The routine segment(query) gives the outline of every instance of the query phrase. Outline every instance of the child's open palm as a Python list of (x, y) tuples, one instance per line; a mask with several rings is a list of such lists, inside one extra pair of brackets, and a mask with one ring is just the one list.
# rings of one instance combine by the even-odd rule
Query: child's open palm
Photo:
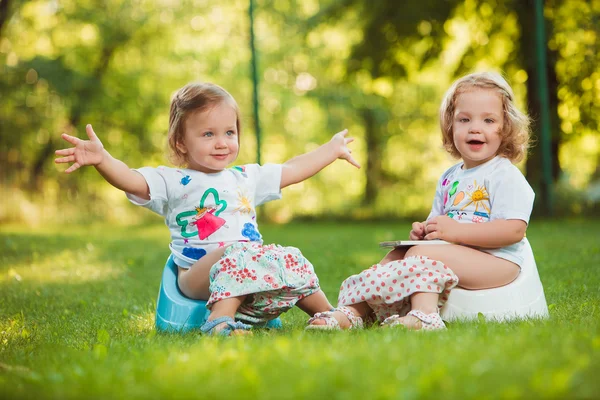
[(70, 173), (84, 166), (91, 165), (98, 165), (103, 161), (104, 155), (104, 148), (102, 143), (96, 135), (89, 123), (86, 127), (86, 132), (89, 140), (83, 140), (73, 136), (64, 133), (60, 136), (68, 142), (74, 145), (74, 147), (59, 150), (55, 150), (55, 154), (63, 157), (55, 159), (55, 163), (73, 163), (70, 167), (65, 170), (65, 173)]
[(351, 152), (347, 145), (355, 140), (352, 138), (347, 138), (348, 130), (346, 129), (340, 132), (339, 132), (332, 137), (331, 142), (333, 142), (338, 152), (338, 158), (344, 159), (351, 164), (360, 169), (360, 164), (352, 157)]

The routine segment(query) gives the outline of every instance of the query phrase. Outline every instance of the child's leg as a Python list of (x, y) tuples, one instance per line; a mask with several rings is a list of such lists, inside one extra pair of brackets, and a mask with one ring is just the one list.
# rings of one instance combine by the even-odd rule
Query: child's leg
[[(206, 307), (210, 309), (228, 298), (241, 298), (245, 300), (237, 302), (234, 315), (228, 308), (229, 314), (233, 315), (239, 320), (252, 324), (263, 324), (277, 317), (296, 305), (311, 315), (318, 312), (330, 310), (332, 307), (323, 292), (319, 290), (318, 280), (313, 267), (297, 248), (274, 245), (265, 245), (250, 242), (234, 244), (224, 253), (226, 256), (217, 261), (210, 270), (209, 278), (211, 294)], [(218, 312), (213, 318), (229, 315)]]
[(407, 250), (406, 248), (394, 248), (394, 249), (387, 253), (385, 257), (381, 260), (379, 264), (384, 265), (392, 261), (400, 260), (404, 258), (406, 254)]
[(411, 298), (411, 309), (421, 311), (427, 314), (438, 312), (439, 293), (424, 292), (420, 292), (414, 294)]
[(211, 267), (221, 259), (227, 247), (223, 247), (209, 253), (197, 261), (188, 269), (186, 269), (179, 267), (178, 276), (178, 283), (180, 291), (187, 297), (193, 299), (208, 300), (210, 296), (209, 286), (210, 280), (209, 278)]
[[(220, 300), (212, 304), (211, 312), (209, 316), (207, 321), (211, 321), (221, 317), (227, 316), (233, 320), (238, 309), (243, 302), (247, 296), (240, 296), (238, 297), (232, 297)], [(232, 335), (242, 335), (251, 334), (252, 332), (248, 330), (240, 329), (236, 329), (231, 332)], [(222, 330), (228, 325), (224, 322), (214, 327), (214, 332), (216, 333)]]
[(319, 312), (323, 312), (331, 310), (333, 307), (328, 300), (326, 296), (322, 290), (319, 290), (311, 294), (298, 301), (296, 304), (301, 310), (305, 312), (312, 317), (315, 314)]
[(458, 245), (442, 245), (438, 246), (413, 246), (406, 252), (406, 257), (415, 256), (425, 256), (433, 260), (441, 261), (457, 275), (459, 279), (459, 286), (468, 289), (483, 289), (503, 286), (513, 281), (518, 276), (520, 269), (517, 265), (507, 260), (496, 257), (488, 253), (477, 250), (469, 247)]
[[(308, 322), (312, 325), (324, 325), (334, 328), (338, 326), (344, 328), (355, 324), (348, 324), (348, 319), (355, 317), (383, 321), (389, 318), (397, 319), (411, 311), (410, 297), (416, 293), (425, 293), (416, 297), (416, 305), (421, 310), (416, 310), (412, 313), (421, 317), (426, 329), (443, 327), (443, 323), (437, 314), (438, 298), (441, 306), (448, 293), (458, 283), (458, 277), (447, 267), (443, 263), (424, 257), (413, 256), (402, 260), (396, 260), (383, 264), (378, 264), (346, 279), (341, 285), (338, 300), (338, 312), (333, 312), (323, 316), (317, 315)], [(430, 321), (433, 317), (435, 321)], [(333, 318), (336, 323), (332, 323)]]
[[(356, 316), (364, 320), (371, 315), (373, 311), (366, 302), (361, 302), (345, 306)], [(402, 248), (395, 248), (386, 254), (386, 256), (380, 261), (379, 265), (384, 265), (390, 262), (403, 259), (407, 250)], [(347, 315), (340, 311), (335, 311), (331, 314), (338, 322), (340, 328), (345, 329), (350, 327), (351, 323)], [(325, 318), (316, 318), (309, 323), (312, 325), (325, 325), (326, 323)], [(311, 313), (305, 310), (310, 316), (315, 314)], [(330, 309), (324, 311), (329, 311), (332, 307)], [(321, 310), (316, 312), (322, 312)]]
[[(365, 320), (373, 311), (366, 302), (363, 302), (345, 306), (346, 309), (350, 310), (354, 316)], [(347, 329), (351, 327), (351, 322), (347, 315), (342, 312), (336, 309), (331, 315), (336, 319), (341, 329)], [(318, 318), (318, 317), (311, 321), (310, 320), (310, 325), (326, 325), (325, 318)]]
[[(456, 245), (446, 245), (442, 246), (413, 246), (407, 252), (406, 256), (424, 256), (442, 262), (459, 277), (459, 286), (469, 289), (482, 289), (503, 286), (513, 281), (518, 275), (520, 270), (518, 266), (511, 262), (472, 248)], [(410, 296), (411, 311), (419, 311), (426, 315), (438, 314), (439, 297), (446, 294), (419, 292)], [(399, 323), (410, 329), (421, 329), (423, 325), (422, 320), (410, 314), (397, 319)], [(443, 300), (448, 300), (444, 296)]]
[[(438, 314), (438, 304), (440, 295), (437, 293), (420, 292), (414, 294), (410, 297), (411, 311), (421, 311), (424, 315)], [(410, 314), (402, 317), (394, 316), (386, 320), (385, 325), (392, 318), (402, 325), (409, 329), (420, 330), (423, 326), (422, 320)], [(444, 326), (442, 322), (442, 328)]]

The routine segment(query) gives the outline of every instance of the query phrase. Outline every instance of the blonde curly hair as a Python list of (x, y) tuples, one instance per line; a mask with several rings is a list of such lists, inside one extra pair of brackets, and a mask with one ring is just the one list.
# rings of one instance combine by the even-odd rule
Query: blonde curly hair
[(177, 91), (174, 95), (171, 101), (170, 110), (168, 140), (168, 144), (170, 152), (169, 157), (170, 161), (176, 166), (181, 167), (187, 165), (187, 160), (186, 155), (179, 150), (178, 145), (182, 145), (185, 132), (185, 121), (191, 115), (197, 112), (204, 112), (220, 104), (225, 103), (229, 104), (234, 110), (236, 114), (236, 124), (238, 135), (238, 143), (241, 130), (241, 121), (240, 111), (236, 101), (226, 90), (219, 86), (211, 83), (202, 83), (194, 82), (186, 85)]
[(440, 108), (439, 116), (444, 148), (455, 158), (462, 158), (454, 143), (452, 131), (456, 100), (460, 94), (475, 89), (486, 89), (495, 91), (502, 98), (504, 124), (500, 133), (501, 141), (497, 154), (510, 160), (514, 163), (523, 159), (529, 146), (530, 136), (530, 118), (516, 107), (512, 89), (506, 80), (499, 74), (490, 72), (481, 72), (467, 75), (454, 82), (445, 95)]

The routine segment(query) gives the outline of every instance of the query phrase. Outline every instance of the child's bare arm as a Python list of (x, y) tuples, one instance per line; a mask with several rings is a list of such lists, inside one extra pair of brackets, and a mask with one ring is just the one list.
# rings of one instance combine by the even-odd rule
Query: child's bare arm
[(447, 216), (438, 216), (429, 220), (425, 224), (426, 240), (436, 239), (440, 239), (455, 243), (488, 248), (495, 248), (504, 247), (518, 242), (523, 239), (527, 226), (526, 222), (518, 219), (502, 220), (495, 220), (484, 223), (460, 223)]
[(360, 169), (360, 166), (351, 155), (351, 152), (346, 145), (355, 139), (346, 137), (348, 131), (344, 130), (334, 135), (330, 141), (314, 150), (291, 159), (283, 164), (281, 182), (280, 187), (283, 188), (302, 181), (314, 175), (327, 166), (339, 158), (345, 159), (351, 164)]
[(62, 134), (62, 138), (73, 145), (74, 147), (58, 150), (55, 152), (60, 158), (55, 159), (55, 163), (73, 163), (70, 167), (65, 170), (65, 173), (70, 173), (84, 166), (93, 165), (104, 178), (108, 182), (116, 188), (144, 199), (150, 199), (148, 186), (142, 175), (132, 170), (123, 162), (114, 158), (106, 151), (90, 125), (88, 123), (86, 130), (89, 140), (82, 140), (76, 137), (65, 134)]

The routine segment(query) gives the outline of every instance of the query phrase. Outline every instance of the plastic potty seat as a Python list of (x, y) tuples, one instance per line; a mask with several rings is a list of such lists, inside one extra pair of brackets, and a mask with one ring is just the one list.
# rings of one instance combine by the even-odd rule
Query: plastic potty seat
[(483, 314), (486, 319), (500, 321), (529, 318), (544, 318), (549, 316), (546, 300), (530, 243), (525, 239), (524, 253), (525, 257), (520, 274), (514, 281), (505, 286), (491, 289), (475, 290), (467, 290), (459, 288), (453, 288), (447, 301), (441, 310), (441, 315), (444, 321), (477, 319), (479, 313)]
[[(194, 330), (199, 330), (205, 323), (210, 313), (206, 308), (206, 301), (190, 299), (183, 295), (180, 291), (177, 284), (177, 267), (170, 255), (163, 270), (162, 279), (158, 295), (155, 323), (157, 331), (182, 333)], [(282, 328), (281, 319), (277, 318), (268, 322), (264, 327), (274, 329)]]

